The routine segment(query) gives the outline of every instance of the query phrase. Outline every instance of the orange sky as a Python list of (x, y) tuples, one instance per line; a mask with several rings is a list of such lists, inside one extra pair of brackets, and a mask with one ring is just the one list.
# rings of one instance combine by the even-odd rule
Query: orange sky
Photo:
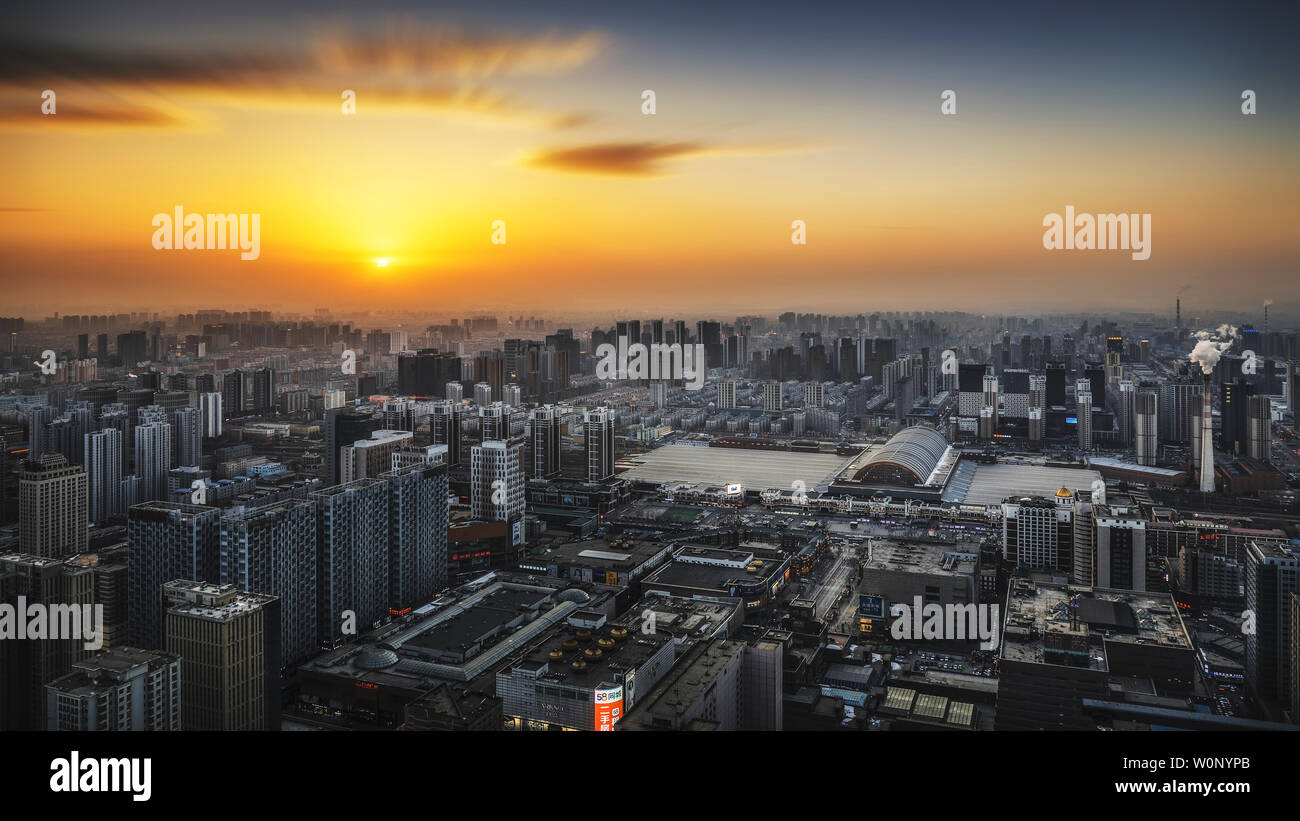
[[(1297, 303), (1294, 136), (1236, 114), (1190, 123), (1185, 112), (1155, 111), (1137, 120), (1126, 106), (1100, 102), (1069, 108), (1047, 99), (1034, 111), (988, 81), (988, 93), (962, 96), (958, 117), (941, 117), (937, 98), (899, 106), (893, 92), (865, 90), (859, 101), (820, 87), (817, 72), (781, 88), (730, 73), (692, 78), (686, 66), (656, 62), (616, 33), (599, 29), (472, 36), (452, 26), (389, 30), (380, 44), (325, 33), (305, 37), (306, 64), (272, 65), (248, 76), (240, 59), (218, 64), (199, 81), (180, 75), (87, 77), (70, 71), (0, 83), (0, 149), (6, 173), (0, 213), (7, 313), (255, 306), (429, 307), (494, 306), (540, 310), (629, 304), (756, 309), (792, 307), (974, 309), (1094, 304), (1159, 309), (1186, 283), (1207, 302), (1253, 305), (1268, 297)], [(1081, 212), (1150, 212), (1153, 226), (1151, 260), (1135, 263), (1126, 252), (1054, 253), (1042, 249), (1042, 216), (1068, 205)], [(151, 248), (153, 215), (181, 205), (188, 213), (260, 213), (261, 258), (245, 262), (233, 251), (161, 251)], [(46, 81), (58, 89), (58, 114), (39, 117), (40, 91)], [(340, 113), (339, 90), (356, 86), (357, 114)], [(641, 114), (642, 86), (656, 87), (658, 113)], [(807, 223), (808, 245), (789, 242), (794, 219)], [(505, 220), (507, 243), (491, 244), (493, 221)]]

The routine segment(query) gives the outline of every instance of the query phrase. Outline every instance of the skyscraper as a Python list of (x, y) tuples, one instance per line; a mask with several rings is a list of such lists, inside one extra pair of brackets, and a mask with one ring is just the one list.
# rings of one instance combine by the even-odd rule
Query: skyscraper
[(451, 399), (434, 402), (429, 422), (432, 443), (446, 446), (447, 450), (446, 461), (447, 465), (453, 467), (460, 465), (462, 459), (461, 436), (461, 418), (464, 407)]
[(471, 449), (471, 510), (474, 518), (485, 521), (503, 521), (513, 523), (522, 518), (525, 505), (523, 459), (524, 441), (518, 438), (507, 440), (487, 440)]
[(142, 487), (146, 497), (140, 501), (160, 500), (167, 498), (167, 474), (173, 465), (172, 456), (172, 426), (165, 422), (151, 422), (136, 426), (134, 433), (135, 441), (134, 459), (135, 472), (141, 479)]
[(396, 469), (379, 477), (387, 484), (388, 508), (388, 536), (389, 608), (400, 613), (406, 609), (420, 607), (447, 586), (449, 503), (449, 489), (446, 466), (421, 464)]
[(317, 603), (318, 636), (323, 645), (332, 647), (387, 615), (389, 588), (388, 559), (388, 486), (381, 479), (362, 479), (311, 493), (317, 509)]
[[(73, 663), (90, 655), (92, 651), (85, 644), (93, 642), (93, 637), (82, 632), (85, 618), (77, 610), (92, 608), (94, 600), (94, 576), (91, 568), (78, 566), (64, 559), (19, 553), (0, 556), (0, 600), (12, 613), (4, 619), (9, 623), (0, 642), (0, 730), (37, 730), (45, 725), (45, 703), (41, 685), (67, 672)], [(60, 608), (69, 608), (72, 617), (63, 624), (77, 635), (58, 633), (39, 638), (22, 638), (12, 625), (15, 619), (25, 620), (33, 606), (43, 608), (55, 619)]]
[(614, 476), (615, 450), (615, 415), (612, 409), (601, 407), (584, 412), (584, 436), (587, 466), (587, 482), (599, 482)]
[(113, 427), (85, 435), (85, 469), (87, 477), (88, 499), (88, 519), (91, 524), (101, 526), (111, 518), (123, 515), (125, 511), (122, 505), (121, 488), (123, 473), (123, 442), (121, 432)]
[(201, 436), (205, 438), (219, 438), (222, 434), (223, 427), (222, 394), (218, 392), (203, 392), (198, 394), (199, 408), (201, 420)]
[(202, 463), (202, 416), (199, 409), (187, 407), (174, 410), (171, 417), (174, 435), (174, 464), (185, 466), (196, 466)]
[(1248, 398), (1246, 426), (1246, 454), (1249, 458), (1268, 463), (1272, 462), (1271, 445), (1271, 399), (1266, 395), (1253, 395)]
[(215, 579), (220, 577), (220, 511), (215, 508), (170, 502), (155, 501), (134, 505), (128, 512), (127, 540), (128, 576), (128, 642), (133, 646), (148, 649), (162, 649), (165, 645), (162, 617), (162, 584), (177, 579)]
[(222, 512), (220, 524), (219, 582), (245, 591), (275, 596), (280, 602), (281, 665), (286, 666), (299, 663), (318, 651), (317, 622), (317, 525), (314, 502), (302, 499), (290, 499), (255, 508), (233, 507)]
[(1156, 392), (1148, 390), (1142, 390), (1137, 392), (1134, 398), (1134, 455), (1138, 465), (1156, 465), (1158, 453), (1158, 419), (1157, 415), (1158, 399)]
[(326, 410), (325, 417), (324, 448), (324, 471), (323, 482), (326, 486), (338, 484), (341, 479), (341, 449), (369, 436), (379, 428), (380, 423), (370, 412), (359, 409), (347, 408)]
[(58, 558), (85, 551), (88, 543), (88, 489), (86, 473), (80, 465), (70, 465), (64, 455), (48, 453), (36, 459), (25, 462), (19, 474), (19, 551), (37, 556)]
[(560, 420), (558, 410), (553, 406), (547, 405), (532, 410), (529, 415), (529, 436), (531, 456), (529, 466), (529, 477), (546, 478), (557, 475), (560, 471)]

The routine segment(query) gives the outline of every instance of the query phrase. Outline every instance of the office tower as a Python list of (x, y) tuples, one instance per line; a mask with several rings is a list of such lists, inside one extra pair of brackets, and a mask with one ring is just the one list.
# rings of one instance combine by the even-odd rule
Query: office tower
[(899, 379), (895, 384), (893, 397), (895, 412), (895, 422), (901, 425), (905, 424), (907, 416), (913, 409), (914, 401), (914, 379), (909, 376)]
[(288, 499), (251, 509), (239, 506), (223, 511), (220, 524), (219, 582), (244, 591), (277, 597), (279, 604), (281, 666), (286, 667), (302, 662), (318, 651), (320, 644), (317, 635), (317, 523), (314, 503), (304, 499)]
[(477, 406), (484, 407), (490, 405), (492, 401), (492, 388), (490, 384), (483, 382), (479, 382), (474, 385), (473, 391), (474, 393), (474, 401)]
[(615, 414), (612, 409), (601, 407), (584, 412), (584, 437), (587, 467), (587, 482), (600, 482), (614, 476), (615, 452)]
[(99, 333), (96, 338), (96, 351), (98, 359), (102, 361), (107, 361), (109, 354), (109, 337), (107, 333)]
[(235, 418), (244, 415), (245, 396), (244, 373), (238, 369), (224, 375), (222, 381), (222, 407), (225, 419)]
[(522, 518), (524, 511), (524, 489), (525, 477), (522, 468), (524, 444), (522, 439), (499, 440), (486, 440), (473, 447), (471, 453), (471, 514), (477, 520), (515, 522)]
[(483, 440), (507, 438), (510, 434), (509, 425), (510, 415), (509, 410), (502, 402), (493, 402), (488, 405), (480, 406), (478, 411), (480, 428), (480, 438)]
[(202, 464), (202, 417), (199, 409), (186, 407), (174, 410), (171, 417), (174, 435), (174, 464), (192, 466)]
[[(820, 382), (810, 382), (804, 384), (804, 402), (806, 407), (817, 407), (819, 408), (824, 406), (824, 385)], [(734, 397), (734, 382), (733, 384), (733, 399)]]
[(340, 447), (340, 482), (345, 483), (367, 478), (375, 478), (391, 469), (393, 453), (414, 443), (414, 434), (409, 431), (382, 429), (372, 432), (369, 438), (358, 440), (352, 444)]
[(1268, 463), (1272, 462), (1271, 445), (1271, 401), (1267, 395), (1253, 395), (1248, 398), (1246, 426), (1246, 454), (1249, 458)]
[(449, 506), (449, 486), (446, 465), (419, 464), (396, 469), (380, 477), (387, 485), (388, 509), (388, 539), (389, 611), (400, 614), (409, 609), (421, 607), (447, 585)]
[(253, 412), (258, 415), (265, 415), (274, 413), (276, 406), (276, 372), (270, 368), (262, 368), (253, 372), (252, 379)]
[(187, 730), (274, 730), (279, 728), (280, 601), (274, 596), (239, 591), (233, 586), (181, 579), (164, 584), (162, 591), (167, 652), (181, 657), (182, 727)]
[(148, 342), (146, 334), (142, 331), (133, 331), (117, 335), (117, 354), (124, 367), (129, 370), (150, 358), (148, 354)]
[(317, 632), (322, 645), (331, 647), (382, 619), (388, 611), (388, 510), (387, 483), (378, 479), (363, 479), (310, 493), (317, 510)]
[(171, 653), (127, 647), (118, 647), (72, 665), (70, 672), (50, 682), (44, 689), (47, 706), (46, 728), (50, 731), (177, 731), (182, 729), (181, 658)]
[(196, 375), (194, 382), (194, 389), (198, 394), (218, 392), (215, 376), (210, 373), (205, 373)]
[[(1080, 493), (1075, 495), (1072, 507), (1072, 534), (1073, 547), (1070, 580), (1072, 584), (1088, 587), (1093, 587), (1095, 583), (1094, 562), (1095, 554), (1093, 519), (1093, 495)], [(1104, 504), (1104, 490), (1096, 504)]]
[(999, 382), (996, 376), (989, 374), (982, 377), (982, 388), (981, 409), (987, 409), (992, 412), (987, 415), (991, 416), (993, 428), (995, 432), (999, 423)]
[(1080, 378), (1076, 385), (1076, 427), (1078, 447), (1086, 450), (1092, 448), (1092, 411), (1096, 398), (1090, 391), (1092, 384), (1090, 380)]
[(58, 558), (86, 551), (88, 540), (88, 493), (87, 474), (81, 466), (69, 464), (66, 458), (60, 454), (47, 453), (37, 459), (24, 462), (19, 472), (19, 551), (30, 555)]
[(328, 486), (337, 485), (341, 480), (341, 450), (359, 440), (369, 438), (372, 433), (379, 429), (379, 421), (368, 411), (351, 408), (342, 408), (325, 411), (324, 451), (324, 472), (323, 483)]
[(738, 407), (736, 399), (736, 392), (737, 384), (736, 380), (722, 380), (718, 382), (718, 396), (717, 405), (718, 409), (729, 409)]
[[(7, 624), (0, 640), (0, 730), (37, 730), (44, 726), (45, 703), (41, 686), (68, 671), (73, 663), (91, 654), (95, 639), (93, 571), (63, 559), (22, 553), (0, 554), (0, 602), (9, 612), (3, 619)], [(63, 630), (40, 638), (25, 637), (13, 622), (28, 619), (33, 606), (42, 606), (51, 620), (60, 619)], [(66, 619), (59, 616), (59, 610), (66, 610)]]
[(783, 407), (783, 397), (781, 387), (781, 383), (777, 380), (767, 380), (764, 385), (764, 411), (771, 413), (778, 413), (782, 411)]
[(222, 434), (223, 429), (222, 394), (218, 392), (203, 392), (198, 394), (201, 434), (202, 438), (219, 438)]
[(1255, 628), (1254, 632), (1244, 631), (1247, 681), (1256, 697), (1266, 701), (1289, 699), (1291, 684), (1291, 665), (1287, 655), (1292, 639), (1288, 605), (1290, 595), (1300, 592), (1300, 550), (1291, 545), (1253, 540), (1247, 543), (1245, 551), (1246, 608), (1254, 614)]
[(463, 402), (464, 392), (463, 386), (460, 382), (454, 381), (446, 383), (445, 388), (445, 396), (447, 400), (456, 403)]
[(1096, 587), (1146, 592), (1147, 556), (1145, 521), (1139, 510), (1112, 504), (1095, 504), (1092, 510), (1094, 533), (1094, 583)]
[(47, 427), (56, 417), (57, 411), (55, 407), (48, 405), (40, 405), (27, 410), (27, 440), (30, 460), (36, 460), (46, 451), (48, 442)]
[(1045, 367), (1046, 407), (1064, 407), (1067, 403), (1066, 379), (1067, 371), (1065, 363), (1061, 362), (1048, 362)]
[(1074, 496), (1067, 488), (1061, 488), (1054, 499), (1031, 497), (1009, 499), (1002, 504), (1003, 518), (1003, 558), (1015, 562), (1017, 569), (1040, 571), (1040, 570), (1069, 572), (1074, 548), (1074, 533), (1072, 523)]
[(1134, 455), (1138, 465), (1156, 465), (1158, 453), (1158, 416), (1157, 412), (1158, 398), (1155, 392), (1147, 390), (1137, 391), (1134, 398)]
[(128, 584), (128, 644), (147, 649), (164, 648), (161, 589), (164, 583), (177, 579), (215, 579), (220, 577), (220, 511), (215, 508), (173, 502), (153, 501), (132, 506), (128, 512), (127, 538)]
[(1126, 445), (1134, 443), (1135, 433), (1135, 407), (1136, 385), (1132, 380), (1120, 379), (1118, 383), (1117, 410), (1116, 414), (1121, 442)]
[(1107, 407), (1107, 390), (1105, 369), (1103, 365), (1095, 363), (1088, 363), (1083, 370), (1084, 380), (1089, 383), (1089, 392), (1092, 396), (1093, 406), (1103, 409)]
[(981, 409), (984, 405), (984, 379), (986, 372), (986, 366), (981, 364), (967, 363), (961, 363), (958, 367), (959, 415), (965, 417), (978, 417)]
[(450, 399), (435, 401), (429, 421), (432, 443), (447, 447), (446, 464), (452, 467), (459, 466), (461, 462), (461, 415), (464, 407), (457, 401)]
[(167, 473), (173, 465), (172, 456), (172, 426), (164, 422), (149, 422), (136, 427), (134, 433), (135, 443), (134, 458), (135, 474), (140, 477), (145, 498), (140, 501), (148, 501), (165, 499), (167, 495)]
[(535, 478), (547, 478), (560, 474), (560, 419), (558, 411), (554, 406), (548, 405), (532, 410), (529, 415), (531, 456), (528, 475)]
[(1200, 443), (1200, 458), (1199, 462), (1200, 474), (1200, 492), (1215, 492), (1214, 465), (1213, 428), (1209, 374), (1204, 374), (1204, 381), (1202, 395), (1202, 409)]
[[(1180, 376), (1161, 385), (1158, 418), (1160, 426), (1160, 439), (1165, 442), (1190, 443), (1194, 437), (1199, 441), (1202, 384), (1199, 379), (1193, 379), (1186, 376)], [(1195, 457), (1199, 465), (1199, 451), (1195, 451)], [(1196, 426), (1190, 423), (1193, 419), (1197, 422)]]
[(88, 522), (96, 526), (102, 526), (111, 518), (123, 515), (125, 511), (121, 503), (121, 484), (123, 473), (123, 442), (121, 432), (113, 427), (98, 432), (85, 435), (85, 469), (87, 481)]
[(1257, 393), (1253, 385), (1241, 379), (1237, 379), (1230, 381), (1226, 381), (1220, 386), (1221, 408), (1221, 424), (1220, 435), (1223, 448), (1237, 457), (1245, 456), (1247, 449), (1247, 421), (1249, 414), (1249, 399)]
[(461, 360), (454, 352), (440, 352), (436, 348), (422, 350), (413, 353), (403, 352), (398, 355), (398, 393), (408, 396), (434, 397), (445, 398), (448, 383), (461, 379)]

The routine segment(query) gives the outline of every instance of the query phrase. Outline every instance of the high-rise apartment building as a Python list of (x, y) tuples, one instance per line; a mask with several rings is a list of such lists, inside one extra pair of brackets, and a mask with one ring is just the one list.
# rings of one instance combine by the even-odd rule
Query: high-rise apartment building
[(52, 681), (44, 688), (47, 705), (47, 729), (51, 731), (179, 731), (182, 727), (181, 659), (172, 653), (128, 647), (119, 647), (74, 664), (72, 671)]
[(147, 649), (162, 649), (165, 645), (162, 618), (161, 586), (176, 579), (215, 579), (220, 577), (220, 511), (215, 508), (173, 502), (153, 501), (135, 505), (129, 509), (127, 529), (128, 591), (128, 644)]
[(600, 482), (614, 476), (615, 452), (615, 415), (612, 409), (602, 407), (586, 411), (583, 422), (587, 469), (587, 482)]

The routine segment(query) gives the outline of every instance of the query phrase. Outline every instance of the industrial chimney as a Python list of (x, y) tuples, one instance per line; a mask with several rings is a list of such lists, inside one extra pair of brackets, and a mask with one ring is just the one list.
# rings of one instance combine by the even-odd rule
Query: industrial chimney
[(1210, 373), (1203, 374), (1204, 383), (1202, 397), (1201, 435), (1200, 440), (1201, 453), (1200, 462), (1200, 491), (1210, 493), (1215, 491), (1214, 470), (1213, 427), (1212, 418)]

